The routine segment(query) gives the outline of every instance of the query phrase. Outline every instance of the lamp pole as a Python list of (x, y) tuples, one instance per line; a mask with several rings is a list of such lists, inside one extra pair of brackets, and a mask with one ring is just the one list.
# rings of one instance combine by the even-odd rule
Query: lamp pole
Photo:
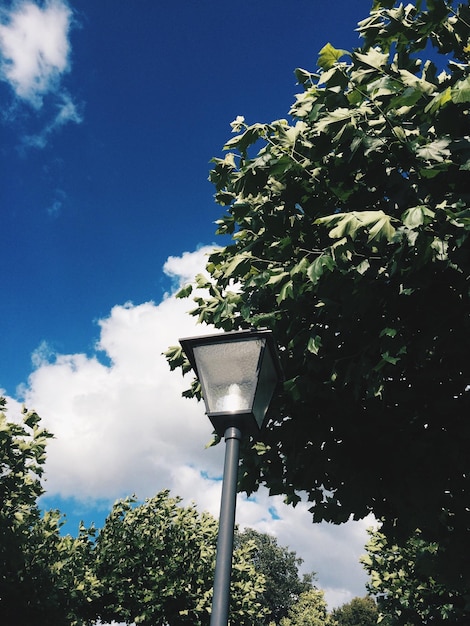
[(224, 435), (226, 444), (219, 524), (212, 608), (210, 626), (227, 626), (228, 620), (230, 597), (230, 588), (236, 505), (237, 483), (240, 441), (242, 435), (240, 430), (235, 427), (228, 427)]
[(243, 434), (256, 436), (263, 424), (277, 384), (283, 377), (272, 333), (267, 330), (252, 331), (236, 331), (214, 335), (180, 339), (180, 344), (200, 382), (207, 413), (219, 437), (224, 436), (226, 443), (214, 585), (210, 626), (227, 626), (229, 611), (238, 470), (240, 443)]

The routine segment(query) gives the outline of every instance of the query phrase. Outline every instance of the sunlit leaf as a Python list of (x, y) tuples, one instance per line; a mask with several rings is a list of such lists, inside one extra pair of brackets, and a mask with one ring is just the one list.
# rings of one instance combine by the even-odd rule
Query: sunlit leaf
[(354, 56), (358, 59), (364, 64), (376, 69), (379, 69), (383, 67), (387, 64), (389, 56), (387, 53), (382, 53), (379, 49), (375, 48), (370, 48), (365, 54), (357, 52), (354, 53)]
[(420, 147), (416, 151), (417, 155), (421, 158), (427, 160), (439, 162), (443, 161), (445, 158), (449, 157), (451, 153), (449, 148), (450, 142), (449, 138), (444, 137), (430, 143)]
[(457, 82), (454, 87), (451, 91), (451, 98), (453, 102), (457, 104), (462, 103), (470, 102), (470, 76), (467, 76), (466, 78)]
[(329, 42), (320, 50), (319, 56), (317, 62), (318, 66), (326, 70), (330, 69), (342, 56), (351, 54), (347, 50), (337, 49), (333, 47)]

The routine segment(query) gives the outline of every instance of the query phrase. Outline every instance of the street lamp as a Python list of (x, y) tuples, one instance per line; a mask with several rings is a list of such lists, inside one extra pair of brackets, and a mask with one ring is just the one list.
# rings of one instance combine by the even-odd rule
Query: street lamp
[(180, 343), (200, 382), (207, 414), (219, 436), (224, 437), (226, 444), (215, 574), (211, 621), (211, 626), (227, 626), (229, 607), (238, 469), (240, 440), (243, 435), (255, 435), (261, 428), (277, 384), (282, 377), (278, 356), (272, 333), (268, 330), (249, 330), (181, 339)]

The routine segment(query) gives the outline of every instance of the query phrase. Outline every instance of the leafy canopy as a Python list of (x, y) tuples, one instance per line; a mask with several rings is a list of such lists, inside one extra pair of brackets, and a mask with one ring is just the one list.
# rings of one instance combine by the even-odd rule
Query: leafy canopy
[[(39, 415), (25, 409), (20, 423), (8, 421), (4, 411), (0, 412), (0, 623), (4, 626), (83, 626), (113, 620), (127, 623), (177, 626), (209, 624), (217, 538), (218, 522), (207, 513), (199, 514), (194, 506), (181, 507), (179, 498), (172, 498), (166, 490), (138, 506), (134, 498), (117, 501), (100, 532), (80, 525), (77, 537), (62, 533), (64, 519), (59, 511), (40, 512), (37, 500), (44, 492), (41, 482), (46, 456), (46, 445), (52, 435), (41, 427)], [(232, 583), (231, 621), (234, 626), (263, 624), (267, 609), (262, 600), (266, 579), (254, 556), (258, 552), (254, 541), (246, 536), (234, 552)], [(0, 410), (5, 408), (5, 400), (0, 397)]]
[(62, 536), (60, 532), (63, 520), (59, 511), (48, 511), (41, 515), (37, 501), (43, 490), (40, 479), (43, 474), (47, 442), (52, 435), (40, 426), (40, 417), (33, 411), (23, 410), (22, 421), (18, 423), (8, 420), (5, 411), (5, 398), (0, 398), (0, 492), (0, 623), (4, 626), (50, 626), (70, 626), (88, 623), (87, 606), (96, 594), (96, 580), (91, 569), (91, 531), (81, 528), (78, 537)]
[(283, 617), (279, 623), (282, 626), (336, 626), (327, 614), (327, 607), (323, 591), (315, 589), (303, 591), (297, 600), (290, 608), (287, 617)]
[[(209, 279), (199, 275), (195, 282), (204, 295), (196, 295), (193, 313), (200, 321), (227, 330), (249, 327), (271, 327), (278, 341), (286, 380), (260, 441), (244, 443), (240, 487), (250, 493), (263, 483), (295, 504), (305, 493), (315, 521), (328, 520), (337, 523), (372, 512), (385, 520), (384, 532), (406, 538), (418, 527), (428, 539), (442, 542), (447, 563), (441, 571), (468, 571), (462, 560), (470, 547), (469, 483), (470, 405), (469, 381), (470, 157), (469, 117), (470, 87), (469, 57), (470, 9), (467, 2), (436, 0), (405, 5), (376, 0), (368, 17), (358, 24), (364, 45), (350, 53), (327, 44), (320, 53), (317, 73), (300, 69), (295, 73), (304, 91), (297, 96), (287, 119), (248, 125), (240, 115), (231, 125), (235, 136), (226, 143), (226, 157), (215, 159), (210, 177), (224, 213), (217, 222), (219, 234), (232, 236), (231, 242), (209, 256)], [(167, 354), (171, 367), (188, 368), (180, 349), (172, 347)], [(197, 383), (187, 394), (199, 394)], [(189, 296), (190, 285), (180, 295)]]
[[(96, 574), (100, 584), (100, 597), (96, 603), (95, 614), (103, 621), (115, 621), (156, 626), (182, 626), (187, 625), (202, 626), (209, 625), (216, 550), (218, 523), (209, 513), (199, 514), (195, 506), (181, 507), (179, 498), (173, 498), (166, 489), (137, 507), (133, 498), (117, 501), (98, 536), (94, 552)], [(251, 557), (255, 548), (253, 542), (241, 544), (234, 554), (230, 612), (232, 624), (241, 626), (255, 624), (266, 612), (259, 601), (264, 588), (264, 575), (254, 567)]]
[(256, 571), (264, 576), (264, 589), (257, 599), (266, 612), (259, 623), (267, 625), (273, 622), (278, 624), (283, 617), (287, 617), (291, 608), (296, 604), (302, 593), (309, 591), (313, 588), (314, 574), (305, 574), (301, 577), (299, 573), (299, 568), (303, 561), (295, 552), (279, 545), (275, 537), (248, 528), (241, 532), (237, 532), (235, 536), (235, 546), (253, 546), (250, 559)]
[[(350, 602), (343, 605), (333, 610), (330, 617), (332, 626), (376, 626), (379, 616), (379, 612), (376, 603), (372, 597), (367, 596), (362, 598), (358, 597), (353, 598)], [(385, 622), (381, 621), (383, 626), (387, 626)]]
[(468, 622), (470, 611), (470, 595), (467, 589), (460, 588), (458, 572), (452, 572), (456, 586), (452, 586), (452, 579), (444, 584), (437, 579), (435, 573), (439, 565), (441, 546), (434, 542), (426, 542), (418, 530), (403, 546), (390, 543), (381, 531), (370, 531), (370, 538), (366, 547), (367, 553), (361, 560), (369, 576), (368, 591), (377, 597), (381, 615), (392, 624), (398, 626), (407, 626), (411, 624), (442, 624), (459, 626)]

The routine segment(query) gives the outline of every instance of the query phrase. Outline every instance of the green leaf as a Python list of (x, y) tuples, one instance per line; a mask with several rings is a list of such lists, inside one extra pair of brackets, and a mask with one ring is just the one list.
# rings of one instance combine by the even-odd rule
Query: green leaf
[(191, 284), (188, 284), (182, 288), (177, 292), (175, 297), (179, 299), (185, 298), (189, 296), (192, 292), (193, 288)]
[(271, 450), (271, 446), (267, 445), (266, 443), (260, 442), (255, 442), (253, 446), (253, 448), (256, 452), (259, 455), (263, 455), (267, 453)]
[(423, 178), (428, 179), (432, 179), (444, 172), (448, 171), (450, 166), (452, 165), (450, 161), (444, 161), (440, 162), (435, 162), (431, 165), (432, 164), (427, 164), (427, 166), (419, 169), (419, 173)]
[(339, 49), (334, 48), (329, 42), (320, 50), (319, 56), (317, 62), (318, 66), (325, 70), (330, 69), (342, 56), (351, 54), (347, 50)]
[(226, 142), (224, 146), (224, 150), (228, 150), (232, 148), (237, 148), (242, 153), (246, 152), (247, 148), (254, 143), (266, 133), (266, 125), (262, 124), (255, 124), (250, 126), (242, 133)]
[(441, 108), (450, 101), (453, 100), (451, 87), (448, 87), (441, 93), (436, 94), (429, 103), (424, 109), (425, 113), (434, 113)]
[(417, 148), (416, 153), (419, 157), (423, 159), (432, 161), (441, 162), (446, 158), (450, 156), (451, 152), (449, 148), (451, 141), (448, 137), (443, 137), (421, 147)]
[(398, 331), (394, 328), (388, 328), (389, 327), (382, 329), (382, 331), (380, 333), (380, 337), (387, 336), (392, 338), (396, 336), (397, 332)]
[(308, 82), (314, 83), (313, 82), (314, 78), (314, 74), (301, 68), (296, 68), (295, 73), (298, 83), (304, 85)]
[(280, 292), (276, 299), (277, 303), (280, 304), (285, 300), (289, 298), (293, 298), (293, 284), (292, 280), (290, 280), (283, 284), (281, 288)]
[(361, 275), (363, 275), (370, 267), (370, 263), (368, 259), (363, 259), (356, 267), (356, 271)]
[[(238, 255), (233, 257), (231, 261), (223, 266), (223, 273), (226, 278), (230, 278), (239, 267), (243, 264), (249, 262), (249, 257), (245, 254), (243, 255)], [(241, 272), (244, 273), (244, 271)]]
[(352, 119), (356, 117), (357, 111), (353, 109), (339, 107), (333, 111), (327, 114), (324, 114), (320, 120), (315, 124), (315, 128), (317, 132), (323, 132), (327, 131), (329, 126), (333, 124), (337, 124), (339, 122), (351, 122)]
[(391, 217), (385, 214), (383, 214), (370, 229), (369, 232), (368, 242), (375, 241), (379, 241), (383, 239), (390, 241), (392, 240), (395, 234), (396, 230), (391, 223)]
[(293, 276), (300, 273), (300, 274), (304, 274), (307, 270), (310, 264), (309, 261), (308, 257), (303, 257), (298, 263), (294, 265), (290, 272), (290, 275)]
[(419, 78), (409, 71), (405, 69), (400, 69), (399, 72), (401, 80), (408, 86), (424, 94), (431, 95), (435, 92), (436, 88), (434, 84), (427, 81), (423, 79)]
[(388, 63), (389, 56), (388, 53), (382, 53), (379, 49), (375, 48), (371, 48), (364, 54), (357, 52), (354, 53), (354, 57), (358, 59), (363, 63), (375, 69), (380, 69), (386, 66)]
[(317, 284), (320, 279), (325, 271), (332, 271), (335, 265), (335, 263), (331, 255), (327, 253), (323, 253), (312, 262), (308, 268), (307, 275), (309, 279), (313, 284)]
[(404, 225), (411, 229), (418, 227), (425, 223), (426, 218), (433, 218), (435, 214), (431, 209), (424, 205), (420, 205), (415, 207), (412, 207), (403, 213), (402, 218)]
[(451, 91), (451, 97), (453, 102), (457, 104), (462, 103), (470, 102), (470, 76), (467, 76), (466, 78), (457, 82), (454, 87)]
[(390, 108), (398, 109), (401, 107), (408, 107), (412, 106), (418, 102), (423, 95), (423, 92), (413, 86), (405, 89), (397, 96), (393, 98), (390, 104)]
[(363, 229), (368, 230), (369, 234), (368, 241), (386, 239), (390, 242), (395, 233), (395, 229), (391, 223), (392, 218), (381, 211), (364, 211), (358, 212), (354, 211), (347, 213), (340, 213), (320, 218), (315, 221), (316, 224), (321, 224), (335, 226), (329, 232), (329, 237), (336, 239), (349, 236), (354, 239), (359, 231)]
[(289, 272), (287, 272), (281, 269), (276, 269), (278, 270), (273, 270), (268, 281), (264, 284), (269, 285), (276, 285), (282, 282), (287, 278), (289, 277)]
[(400, 359), (399, 357), (394, 357), (390, 355), (388, 351), (387, 351), (383, 353), (382, 352), (380, 362), (373, 368), (375, 371), (379, 371), (385, 366), (388, 364), (392, 365), (396, 365)]
[(25, 413), (25, 417), (23, 418), (24, 424), (31, 428), (34, 428), (40, 421), (40, 417), (33, 411)]
[(322, 345), (322, 341), (320, 336), (318, 335), (314, 335), (316, 336), (311, 336), (308, 341), (307, 346), (308, 351), (316, 355), (318, 355), (319, 349), (320, 349)]

